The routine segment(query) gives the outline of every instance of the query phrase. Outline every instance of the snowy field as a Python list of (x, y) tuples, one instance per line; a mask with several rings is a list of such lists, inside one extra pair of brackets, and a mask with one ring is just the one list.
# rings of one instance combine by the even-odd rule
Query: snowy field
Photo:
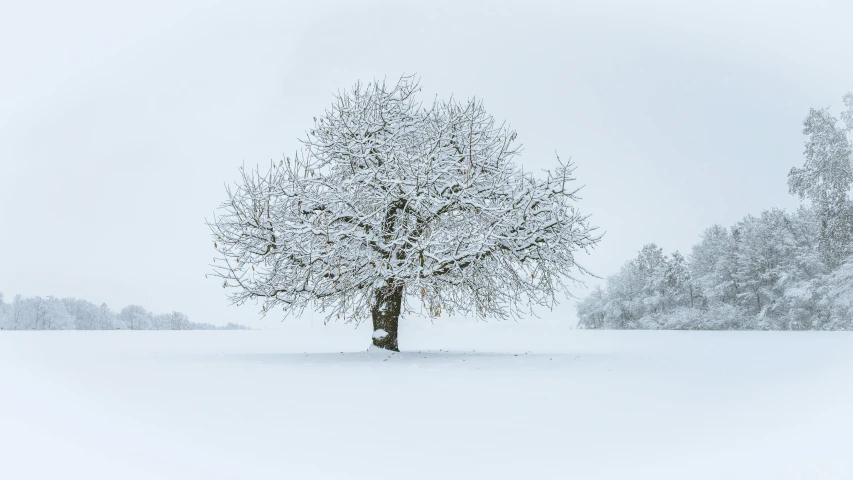
[(369, 345), (369, 329), (301, 324), (274, 331), (100, 332), (0, 332), (0, 479), (32, 479), (496, 479), (583, 478), (641, 479), (853, 479), (853, 334), (838, 332), (713, 332), (577, 331), (543, 322), (523, 324), (402, 325), (400, 355), (355, 352)]

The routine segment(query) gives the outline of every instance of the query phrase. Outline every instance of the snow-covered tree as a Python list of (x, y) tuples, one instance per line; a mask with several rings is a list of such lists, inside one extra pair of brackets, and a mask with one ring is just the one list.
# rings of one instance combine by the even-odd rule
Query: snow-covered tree
[(602, 303), (608, 320), (604, 322), (617, 328), (637, 328), (639, 319), (644, 315), (646, 306), (644, 299), (644, 281), (636, 261), (634, 260), (626, 263), (617, 274), (607, 279), (607, 290), (610, 294), (609, 301)]
[(595, 329), (608, 328), (609, 315), (607, 315), (607, 308), (608, 296), (602, 288), (597, 285), (587, 297), (577, 305), (577, 311), (579, 319), (579, 326), (583, 328)]
[(98, 319), (99, 325), (99, 329), (106, 330), (111, 329), (115, 329), (120, 328), (114, 312), (104, 303), (102, 303), (99, 308)]
[(337, 96), (331, 108), (315, 120), (297, 156), (272, 164), (268, 171), (242, 171), (242, 182), (229, 191), (220, 215), (210, 222), (215, 248), (214, 274), (224, 280), (223, 286), (234, 288), (230, 296), (235, 305), (260, 299), (264, 313), (278, 306), (290, 314), (311, 306), (348, 322), (372, 319), (374, 346), (397, 351), (399, 315), (425, 311), (434, 316), (455, 312), (502, 318), (515, 316), (531, 305), (551, 306), (584, 269), (577, 265), (576, 254), (595, 245), (599, 238), (576, 207), (577, 191), (571, 162), (559, 162), (541, 178), (519, 168), (514, 161), (520, 151), (515, 132), (496, 122), (479, 101), (437, 101), (425, 106), (415, 98), (419, 88), (414, 78), (405, 77), (389, 87), (383, 81), (360, 85)]
[(796, 254), (790, 219), (783, 211), (776, 209), (761, 213), (761, 217), (748, 216), (737, 225), (739, 247), (737, 251), (737, 260), (735, 276), (740, 287), (738, 294), (738, 304), (744, 307), (750, 314), (765, 317), (772, 312), (774, 305), (782, 293), (780, 283), (786, 276), (789, 262)]
[(7, 324), (11, 330), (16, 330), (21, 329), (22, 321), (22, 314), (21, 310), (23, 299), (21, 295), (16, 295), (11, 303), (9, 312), (7, 313), (8, 317)]
[(10, 329), (9, 322), (9, 313), (10, 307), (5, 303), (3, 294), (0, 291), (0, 329)]
[(641, 250), (635, 260), (641, 283), (639, 286), (644, 296), (644, 307), (641, 315), (647, 313), (656, 313), (660, 312), (666, 308), (667, 287), (665, 278), (668, 268), (668, 261), (661, 248), (654, 244), (647, 244)]
[(688, 306), (693, 309), (696, 306), (699, 296), (696, 288), (693, 282), (692, 276), (688, 266), (687, 260), (680, 252), (675, 251), (669, 260), (665, 274), (665, 282), (670, 295), (668, 302), (671, 306)]
[(66, 309), (73, 319), (74, 323), (74, 328), (78, 330), (99, 330), (112, 328), (112, 322), (105, 322), (102, 309), (96, 305), (87, 301), (74, 298), (64, 298), (62, 301)]
[(42, 328), (50, 330), (61, 330), (74, 329), (74, 320), (73, 316), (69, 314), (63, 303), (60, 299), (53, 297), (48, 297), (44, 303), (45, 308)]
[(803, 133), (809, 137), (806, 143), (805, 156), (805, 164), (800, 168), (795, 167), (791, 169), (788, 179), (789, 188), (791, 193), (810, 200), (817, 210), (820, 220), (820, 248), (827, 262), (833, 267), (841, 263), (845, 257), (853, 254), (853, 203), (848, 195), (853, 183), (853, 147), (849, 135), (853, 128), (853, 93), (845, 95), (845, 102), (848, 108), (842, 115), (843, 124), (826, 109), (811, 109), (804, 123)]
[(119, 324), (125, 329), (134, 330), (143, 330), (150, 329), (152, 324), (151, 314), (147, 310), (140, 306), (136, 305), (129, 305), (121, 310), (118, 315)]
[(152, 321), (153, 329), (164, 330), (187, 330), (192, 329), (192, 323), (185, 314), (178, 312), (171, 312), (173, 313), (166, 314), (154, 315)]
[(13, 317), (14, 329), (29, 330), (53, 330), (74, 329), (73, 317), (69, 314), (61, 300), (54, 297), (44, 298), (40, 297), (26, 298), (16, 297), (13, 307)]
[(690, 262), (692, 277), (701, 291), (705, 302), (718, 302), (732, 304), (736, 302), (739, 288), (736, 278), (736, 266), (737, 246), (734, 235), (727, 229), (719, 225), (714, 225), (701, 234), (699, 243), (693, 247)]
[[(635, 258), (625, 264), (617, 274), (608, 278), (604, 289), (598, 287), (586, 298), (577, 304), (579, 324), (582, 328), (689, 328), (681, 323), (696, 318), (698, 314), (691, 314), (684, 309), (697, 308), (702, 304), (703, 295), (694, 282), (686, 259), (677, 251), (670, 255), (665, 255), (660, 247), (654, 244), (646, 244)], [(672, 316), (683, 319), (673, 323)]]
[(821, 299), (822, 306), (826, 312), (824, 323), (820, 326), (824, 329), (841, 330), (853, 330), (853, 258), (848, 258), (844, 263), (824, 278), (819, 290), (824, 294)]

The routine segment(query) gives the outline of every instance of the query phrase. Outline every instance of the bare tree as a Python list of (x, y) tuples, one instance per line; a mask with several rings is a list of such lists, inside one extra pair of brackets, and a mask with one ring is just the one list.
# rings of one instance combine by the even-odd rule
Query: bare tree
[(223, 279), (223, 287), (234, 287), (229, 297), (236, 305), (259, 299), (264, 313), (281, 306), (286, 314), (302, 312), (307, 306), (328, 312), (328, 317), (357, 322), (372, 318), (374, 346), (397, 351), (398, 320), (401, 314), (420, 312), (434, 316), (455, 312), (502, 318), (515, 317), (532, 305), (554, 306), (558, 292), (569, 296), (568, 285), (587, 272), (576, 263), (576, 253), (594, 246), (600, 238), (576, 207), (578, 188), (573, 187), (573, 164), (559, 161), (557, 167), (539, 178), (513, 164), (520, 151), (515, 132), (486, 113), (481, 101), (436, 101), (427, 108), (415, 99), (419, 84), (411, 77), (403, 77), (392, 87), (376, 81), (337, 95), (331, 108), (315, 121), (297, 156), (273, 163), (267, 171), (241, 169), (242, 181), (227, 191), (228, 199), (221, 205), (221, 213), (209, 222), (218, 254), (213, 263), (213, 275)]

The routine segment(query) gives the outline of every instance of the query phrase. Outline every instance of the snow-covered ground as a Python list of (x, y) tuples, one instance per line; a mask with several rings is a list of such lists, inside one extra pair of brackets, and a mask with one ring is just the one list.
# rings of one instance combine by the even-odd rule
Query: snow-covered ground
[(853, 334), (840, 332), (712, 332), (576, 331), (544, 322), (401, 326), (401, 355), (355, 352), (369, 345), (371, 329), (300, 324), (274, 331), (104, 332), (0, 332), (0, 478), (5, 479), (420, 479), (539, 479), (543, 478), (684, 479), (853, 479)]

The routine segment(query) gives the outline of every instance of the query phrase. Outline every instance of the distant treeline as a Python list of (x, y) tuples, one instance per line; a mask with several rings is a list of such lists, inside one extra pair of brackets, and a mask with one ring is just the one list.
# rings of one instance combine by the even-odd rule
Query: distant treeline
[(708, 329), (853, 330), (853, 203), (849, 196), (853, 179), (853, 93), (844, 98), (847, 107), (838, 120), (825, 109), (812, 109), (804, 122), (804, 132), (807, 136), (804, 167), (791, 169), (788, 178), (789, 191), (809, 202), (793, 214), (774, 209), (757, 216), (748, 216), (729, 229), (716, 225), (706, 230), (687, 258), (677, 252), (667, 256), (654, 244), (647, 245), (615, 275), (607, 279), (605, 287), (596, 289), (577, 306), (580, 328), (649, 329)]
[(0, 292), (0, 330), (180, 330), (249, 329), (245, 326), (230, 323), (223, 327), (218, 327), (212, 324), (191, 322), (185, 314), (178, 312), (163, 314), (154, 314), (137, 305), (130, 305), (115, 313), (104, 304), (99, 306), (87, 301), (73, 298), (37, 297), (25, 298), (18, 295), (10, 303), (6, 303)]
[(615, 275), (608, 278), (604, 288), (597, 288), (578, 305), (579, 327), (586, 328), (629, 329), (790, 330), (853, 330), (853, 258), (834, 268), (825, 262), (818, 248), (817, 217), (812, 210), (804, 208), (793, 214), (777, 210), (766, 211), (757, 217), (749, 216), (731, 228), (714, 226), (706, 230), (688, 258), (676, 252), (667, 256), (654, 244), (647, 245)]

